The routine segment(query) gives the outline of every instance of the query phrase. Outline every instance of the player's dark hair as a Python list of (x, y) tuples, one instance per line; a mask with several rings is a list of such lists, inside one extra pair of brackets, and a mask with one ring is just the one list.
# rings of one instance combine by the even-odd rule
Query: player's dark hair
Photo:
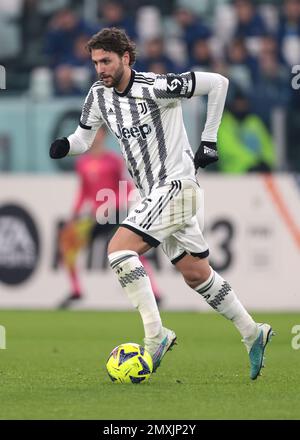
[(131, 67), (136, 59), (136, 47), (135, 42), (131, 41), (124, 30), (113, 27), (111, 28), (105, 28), (100, 31), (96, 34), (91, 37), (87, 44), (87, 48), (90, 54), (93, 49), (102, 49), (106, 51), (111, 52), (117, 53), (120, 57), (124, 55), (125, 52), (128, 52), (130, 58), (129, 63)]

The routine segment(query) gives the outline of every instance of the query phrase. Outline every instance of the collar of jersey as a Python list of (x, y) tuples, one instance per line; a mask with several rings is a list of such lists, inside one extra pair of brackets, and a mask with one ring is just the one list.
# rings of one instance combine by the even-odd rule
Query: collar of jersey
[(135, 72), (132, 68), (131, 71), (131, 76), (128, 84), (126, 88), (123, 92), (118, 92), (115, 88), (114, 91), (117, 95), (122, 97), (127, 95), (131, 88), (133, 84), (135, 77)]

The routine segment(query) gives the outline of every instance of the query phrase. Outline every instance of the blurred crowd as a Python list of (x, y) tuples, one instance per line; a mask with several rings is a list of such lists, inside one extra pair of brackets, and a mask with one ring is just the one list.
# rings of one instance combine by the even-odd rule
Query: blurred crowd
[[(124, 28), (137, 45), (139, 56), (134, 68), (141, 71), (152, 71), (157, 73), (180, 72), (197, 69), (222, 73), (229, 78), (231, 86), (229, 92), (227, 109), (238, 122), (244, 121), (249, 114), (258, 118), (267, 130), (271, 130), (272, 116), (277, 108), (284, 109), (286, 118), (289, 169), (300, 170), (300, 154), (295, 139), (299, 139), (300, 115), (300, 90), (292, 87), (292, 67), (300, 64), (300, 0), (263, 1), (245, 0), (205, 0), (201, 1), (183, 0), (145, 1), (137, 0), (0, 0), (0, 64), (5, 65), (9, 74), (7, 78), (8, 93), (15, 94), (25, 93), (42, 98), (48, 96), (84, 96), (96, 76), (85, 47), (90, 36), (104, 27), (113, 26)], [(275, 159), (272, 154), (268, 154), (262, 165), (262, 169), (273, 168)], [(247, 101), (242, 111), (236, 111), (235, 100)], [(255, 141), (251, 147), (255, 150)]]

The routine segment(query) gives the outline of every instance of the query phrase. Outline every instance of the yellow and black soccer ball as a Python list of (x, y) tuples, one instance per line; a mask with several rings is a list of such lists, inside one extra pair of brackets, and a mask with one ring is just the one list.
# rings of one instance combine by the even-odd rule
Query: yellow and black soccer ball
[(134, 343), (124, 343), (114, 348), (109, 356), (106, 366), (108, 374), (112, 381), (116, 383), (132, 383), (136, 384), (146, 382), (150, 377), (153, 370), (153, 364), (151, 355), (141, 345)]

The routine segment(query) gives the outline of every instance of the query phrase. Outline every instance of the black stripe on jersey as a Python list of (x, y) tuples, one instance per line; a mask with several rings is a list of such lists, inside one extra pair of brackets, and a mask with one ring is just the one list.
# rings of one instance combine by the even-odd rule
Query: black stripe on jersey
[[(104, 90), (105, 89), (101, 88), (97, 90), (97, 92), (98, 104), (104, 120), (107, 125), (114, 136), (115, 136), (115, 133), (112, 127), (108, 118), (108, 114), (106, 109), (104, 95)], [(133, 180), (135, 180), (135, 178), (131, 169), (129, 168), (128, 167), (128, 171)]]
[(142, 80), (135, 80), (135, 83), (149, 85), (153, 85), (154, 83), (155, 82), (150, 83), (146, 81)]
[(136, 74), (135, 79), (135, 81), (145, 81), (149, 83), (150, 84), (154, 83), (155, 79), (153, 78), (146, 78), (145, 76)]
[(172, 181), (172, 187), (168, 194), (167, 193), (168, 197), (160, 203), (159, 203), (155, 213), (152, 213), (152, 221), (149, 220), (147, 224), (143, 226), (148, 230), (151, 226), (156, 220), (159, 217), (163, 210), (167, 205), (173, 198), (174, 196), (178, 195), (180, 191), (182, 186), (180, 181)]
[(189, 148), (189, 150), (184, 150), (184, 151), (194, 164), (194, 157), (192, 152)]
[(191, 73), (192, 83), (192, 87), (191, 92), (188, 98), (191, 98), (194, 94), (196, 83), (196, 79), (195, 74), (192, 70), (190, 73)]
[(147, 101), (150, 111), (151, 117), (155, 130), (157, 140), (158, 144), (158, 150), (161, 166), (158, 174), (159, 182), (159, 186), (165, 183), (167, 176), (165, 162), (167, 158), (167, 151), (162, 121), (161, 114), (160, 110), (156, 102), (151, 98), (149, 90), (145, 87), (143, 87), (143, 96)]
[[(151, 166), (150, 157), (148, 149), (148, 144), (147, 139), (143, 140), (142, 137), (138, 137), (137, 139), (140, 149), (144, 163), (144, 167), (147, 181), (149, 188), (149, 193), (154, 185), (154, 179), (152, 170)], [(132, 95), (130, 91), (128, 95), (129, 101), (130, 110), (132, 121), (132, 126), (140, 126), (142, 123), (140, 119), (140, 116), (137, 104), (137, 101)]]
[(97, 86), (102, 86), (103, 85), (103, 81), (101, 80), (99, 80), (95, 82), (92, 86), (92, 88), (99, 87)]
[[(131, 169), (133, 176), (134, 179), (139, 189), (142, 189), (142, 187), (140, 175), (139, 171), (137, 167), (137, 163), (130, 148), (130, 144), (127, 139), (123, 138), (122, 143), (124, 146), (125, 150)], [(119, 123), (122, 128), (124, 124), (124, 123), (118, 94), (114, 93), (112, 94), (113, 98), (113, 104), (115, 112), (117, 123)]]
[(81, 123), (83, 122), (79, 121), (79, 126), (84, 129), (91, 130), (92, 127), (91, 126), (87, 126), (87, 125)]
[(93, 105), (94, 99), (93, 89), (91, 88), (83, 106), (82, 113), (80, 118), (80, 122), (85, 126), (89, 126), (87, 124), (91, 109), (92, 105)]
[(108, 114), (106, 109), (104, 95), (104, 90), (103, 88), (99, 88), (97, 91), (97, 95), (98, 103), (103, 118), (110, 130), (114, 133), (113, 129), (110, 123), (108, 118)]
[(149, 80), (153, 80), (155, 79), (150, 76), (147, 77), (144, 73), (146, 72), (135, 72), (136, 76), (137, 77), (141, 77)]
[(154, 83), (155, 79), (150, 77), (147, 77), (139, 73), (136, 73), (135, 77), (135, 81), (139, 80), (140, 81), (144, 81), (148, 83), (150, 85)]

